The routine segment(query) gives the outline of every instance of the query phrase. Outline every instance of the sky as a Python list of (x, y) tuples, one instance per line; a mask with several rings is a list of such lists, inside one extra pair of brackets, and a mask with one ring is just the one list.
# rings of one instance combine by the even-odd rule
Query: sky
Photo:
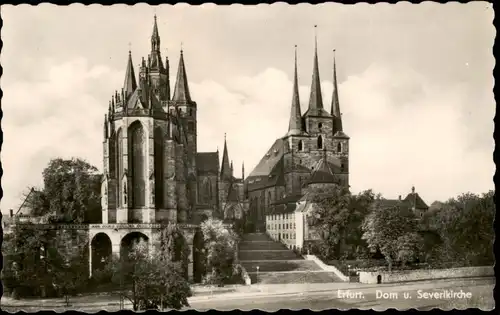
[(3, 25), (1, 35), (4, 45), (0, 57), (3, 73), (1, 79), (4, 141), (1, 154), (4, 173), (1, 182), (4, 194), (1, 204), (2, 213), (19, 206), (28, 187), (42, 185), (42, 171), (53, 157), (81, 157), (102, 170), (102, 125), (111, 95), (122, 87), (129, 48), (136, 67), (149, 52), (154, 13), (158, 18), (162, 56), (169, 56), (172, 88), (182, 45), (192, 98), (198, 103), (198, 152), (222, 151), (225, 132), (227, 137), (229, 156), (234, 162), (235, 176), (240, 176), (243, 161), (247, 176), (277, 138), (284, 136), (288, 129), (292, 92), (294, 45), (298, 45), (298, 69), (302, 114), (307, 108), (312, 73), (315, 25), (317, 34), (320, 74), (325, 107), (329, 110), (332, 91), (333, 48), (336, 52), (340, 104), (345, 132), (350, 136), (350, 183), (354, 193), (371, 188), (388, 199), (407, 194), (413, 185), (428, 204), (467, 192), (482, 193), (494, 188), (493, 135), (495, 108), (492, 71), (495, 63), (492, 51), (495, 34), (492, 5), (487, 2), (399, 4), (368, 4), (344, 5), (335, 3), (290, 5), (283, 3), (248, 6), (239, 5), (223, 6), (210, 5), (190, 6), (185, 4), (153, 6), (145, 5), (84, 5), (56, 6), (52, 4), (1, 6)]

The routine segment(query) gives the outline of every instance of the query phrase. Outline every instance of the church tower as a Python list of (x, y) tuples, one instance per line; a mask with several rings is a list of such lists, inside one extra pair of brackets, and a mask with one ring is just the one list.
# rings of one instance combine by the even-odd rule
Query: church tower
[(197, 165), (196, 166), (197, 143), (197, 104), (191, 98), (188, 82), (183, 50), (181, 48), (175, 86), (172, 99), (169, 103), (169, 112), (175, 112), (178, 118), (185, 137), (181, 139), (185, 144), (185, 156), (183, 162), (186, 170), (185, 174), (187, 183), (187, 189), (186, 193), (188, 206), (190, 210), (197, 204), (198, 198)]
[(309, 169), (302, 164), (306, 163), (308, 155), (307, 145), (309, 141), (309, 136), (305, 131), (300, 105), (300, 100), (298, 84), (297, 63), (297, 46), (295, 46), (294, 76), (293, 83), (292, 98), (290, 115), (288, 132), (283, 139), (285, 144), (284, 153), (284, 165), (285, 195), (296, 195), (300, 194), (303, 181), (309, 174)]
[(155, 15), (151, 43), (151, 51), (146, 62), (143, 57), (139, 70), (139, 79), (137, 83), (131, 54), (129, 50), (124, 85), (120, 93), (115, 92), (111, 100), (106, 118), (104, 134), (104, 173), (102, 186), (103, 196), (103, 223), (153, 223), (167, 221), (177, 222), (177, 184), (175, 174), (179, 167), (175, 164), (178, 142), (177, 122), (165, 112), (170, 92), (168, 73), (168, 58), (166, 68), (161, 59), (160, 48), (160, 37), (158, 33), (157, 20)]
[(342, 114), (340, 110), (340, 104), (339, 100), (336, 67), (335, 49), (333, 52), (333, 90), (331, 108), (331, 114), (333, 122), (333, 127), (332, 131), (333, 139), (333, 151), (335, 152), (335, 156), (340, 160), (340, 176), (342, 184), (349, 186), (349, 136), (343, 132)]
[(314, 163), (306, 165), (311, 168), (313, 164), (322, 158), (326, 149), (327, 153), (327, 156), (330, 157), (332, 153), (332, 137), (333, 123), (332, 116), (324, 109), (323, 102), (318, 61), (317, 38), (315, 35), (315, 42), (313, 66), (313, 70), (309, 103), (308, 109), (304, 115), (305, 126), (305, 130), (310, 136), (308, 147), (311, 156), (313, 157)]

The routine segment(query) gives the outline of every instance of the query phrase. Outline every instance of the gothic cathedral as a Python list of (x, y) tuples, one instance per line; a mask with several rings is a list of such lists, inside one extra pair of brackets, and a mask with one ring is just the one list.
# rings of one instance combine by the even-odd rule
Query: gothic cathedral
[(225, 140), (221, 168), (219, 169), (219, 152), (197, 152), (197, 103), (193, 101), (190, 94), (184, 57), (181, 49), (175, 85), (172, 96), (170, 85), (169, 61), (167, 56), (163, 62), (160, 51), (160, 38), (155, 15), (151, 44), (151, 51), (147, 59), (142, 58), (137, 79), (135, 75), (131, 52), (129, 51), (126, 73), (123, 87), (120, 92), (116, 90), (109, 103), (109, 108), (104, 120), (104, 176), (102, 186), (102, 223), (160, 223), (173, 222), (191, 224), (197, 224), (207, 217), (217, 217), (221, 219), (234, 219), (242, 216), (245, 210), (243, 180), (233, 177), (233, 167), (229, 160), (228, 149)]

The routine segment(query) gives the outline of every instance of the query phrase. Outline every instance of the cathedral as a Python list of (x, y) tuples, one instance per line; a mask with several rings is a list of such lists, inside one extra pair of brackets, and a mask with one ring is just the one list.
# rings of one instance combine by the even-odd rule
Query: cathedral
[(265, 217), (274, 212), (275, 208), (285, 206), (293, 211), (304, 196), (312, 189), (324, 187), (332, 184), (349, 186), (349, 138), (343, 130), (342, 117), (340, 110), (337, 81), (335, 56), (333, 62), (333, 92), (330, 113), (325, 110), (322, 95), (318, 62), (317, 41), (315, 45), (311, 88), (308, 109), (304, 114), (301, 113), (297, 69), (297, 56), (295, 51), (295, 63), (291, 107), (288, 130), (284, 136), (276, 140), (254, 169), (245, 180), (245, 193), (249, 201), (248, 217), (254, 224), (254, 229), (262, 231), (266, 230)]
[(225, 138), (221, 165), (219, 161), (219, 152), (197, 152), (197, 104), (191, 97), (183, 53), (181, 49), (175, 85), (171, 96), (169, 61), (167, 56), (163, 61), (160, 51), (160, 38), (155, 15), (151, 43), (151, 51), (147, 59), (142, 58), (137, 79), (135, 73), (131, 52), (129, 54), (123, 88), (115, 92), (109, 103), (109, 108), (104, 120), (104, 176), (102, 186), (102, 223), (159, 223), (174, 222), (195, 224), (207, 217), (217, 217), (221, 219), (234, 219), (242, 216), (245, 206), (243, 192), (243, 180), (233, 177), (233, 166), (229, 159), (228, 150)]

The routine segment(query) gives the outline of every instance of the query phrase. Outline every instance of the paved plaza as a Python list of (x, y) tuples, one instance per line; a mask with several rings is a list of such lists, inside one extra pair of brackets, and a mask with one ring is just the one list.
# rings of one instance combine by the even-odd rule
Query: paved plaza
[[(246, 310), (258, 309), (266, 311), (275, 311), (281, 309), (309, 309), (313, 310), (334, 309), (349, 309), (353, 308), (383, 310), (389, 308), (395, 308), (399, 310), (414, 308), (421, 310), (429, 310), (433, 308), (448, 309), (461, 309), (475, 307), (484, 310), (490, 310), (494, 308), (493, 290), (495, 283), (495, 278), (468, 278), (466, 279), (452, 279), (385, 284), (380, 285), (353, 283), (323, 283), (277, 284), (262, 284), (247, 286), (232, 286), (220, 289), (213, 289), (200, 287), (194, 288), (194, 295), (189, 299), (190, 309), (203, 310), (215, 309), (220, 310), (231, 310), (235, 309)], [(71, 304), (69, 308), (65, 307), (63, 299), (48, 299), (14, 300), (7, 298), (2, 298), (2, 309), (11, 312), (21, 310), (29, 312), (41, 310), (47, 310), (64, 311), (68, 309), (79, 310), (87, 312), (96, 312), (102, 310), (115, 311), (119, 309), (119, 296), (111, 294), (105, 295), (90, 295), (71, 298)], [(441, 292), (445, 290), (457, 292), (462, 290), (466, 293), (470, 292), (472, 298), (419, 298), (419, 289), (421, 297), (424, 293)], [(391, 298), (378, 297), (376, 293), (390, 295)], [(409, 298), (404, 298), (404, 293), (411, 294)], [(126, 308), (131, 310), (131, 304), (127, 303)]]

